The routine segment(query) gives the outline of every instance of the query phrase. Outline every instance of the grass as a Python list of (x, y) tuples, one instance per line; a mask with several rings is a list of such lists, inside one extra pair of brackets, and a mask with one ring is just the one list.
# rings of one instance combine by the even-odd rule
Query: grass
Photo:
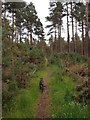
[(73, 98), (73, 94), (75, 94), (76, 93), (74, 85), (76, 84), (74, 83), (72, 78), (70, 76), (64, 75), (62, 76), (63, 78), (62, 82), (60, 79), (57, 79), (58, 70), (60, 71), (58, 67), (56, 66), (52, 66), (52, 70), (54, 71), (50, 78), (51, 79), (49, 83), (50, 94), (51, 98), (51, 114), (52, 118), (87, 118), (88, 114), (88, 109), (87, 109), (88, 107), (86, 105), (75, 102)]
[(61, 108), (62, 108), (59, 112), (59, 114), (58, 112), (59, 117), (64, 118), (87, 118), (88, 116), (88, 108), (87, 110), (88, 106), (87, 105), (81, 104), (74, 101), (71, 101), (67, 103), (62, 105)]
[(38, 85), (39, 85), (39, 83), (40, 77), (44, 77), (47, 73), (48, 68), (43, 69), (45, 70), (42, 69), (42, 71), (37, 71), (36, 75), (33, 77), (32, 78), (29, 82), (29, 84), (30, 84), (28, 88), (19, 90), (19, 91), (18, 95), (14, 97), (13, 101), (10, 103), (10, 107), (9, 108), (11, 109), (7, 109), (7, 112), (3, 114), (3, 117), (6, 118), (35, 118), (37, 108), (37, 104), (40, 93)]

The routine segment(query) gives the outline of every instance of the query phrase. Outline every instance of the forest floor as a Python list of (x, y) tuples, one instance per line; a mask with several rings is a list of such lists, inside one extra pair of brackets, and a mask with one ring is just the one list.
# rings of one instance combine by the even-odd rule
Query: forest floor
[(50, 100), (49, 91), (48, 84), (49, 78), (52, 72), (49, 68), (47, 75), (44, 77), (44, 82), (46, 87), (45, 88), (43, 93), (41, 93), (38, 101), (38, 106), (37, 111), (36, 118), (50, 118)]

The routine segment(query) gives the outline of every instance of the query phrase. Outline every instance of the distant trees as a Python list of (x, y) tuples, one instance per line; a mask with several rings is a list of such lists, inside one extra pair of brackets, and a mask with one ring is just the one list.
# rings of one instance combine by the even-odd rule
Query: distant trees
[[(58, 52), (60, 52), (61, 50), (58, 51), (57, 48), (58, 43), (57, 40), (61, 41), (60, 40), (61, 37), (62, 39), (61, 32), (62, 34), (61, 27), (62, 25), (63, 27), (63, 17), (65, 17), (66, 15), (67, 21), (67, 51), (70, 52), (74, 52), (78, 53), (78, 30), (82, 33), (81, 40), (82, 38), (82, 42), (80, 39), (81, 45), (82, 43), (81, 52), (79, 49), (79, 53), (83, 55), (85, 55), (89, 52), (87, 51), (86, 53), (86, 43), (88, 48), (88, 39), (89, 38), (85, 37), (88, 31), (86, 32), (85, 32), (88, 28), (87, 24), (85, 24), (89, 22), (87, 22), (88, 12), (86, 15), (85, 10), (86, 10), (88, 5), (86, 5), (85, 4), (81, 2), (78, 3), (72, 2), (67, 3), (69, 2), (64, 3), (66, 4), (58, 2), (55, 3), (51, 2), (50, 5), (49, 11), (50, 10), (49, 16), (46, 17), (47, 21), (48, 21), (52, 24), (46, 26), (46, 28), (49, 28), (49, 32), (48, 35), (51, 35), (52, 33), (52, 37), (54, 35), (53, 45), (54, 44), (54, 42), (56, 47), (55, 47), (54, 51)], [(72, 29), (72, 37), (70, 37), (70, 28), (73, 28)], [(62, 49), (62, 46), (60, 42), (59, 44), (59, 48)], [(57, 35), (58, 32), (58, 37)], [(86, 3), (88, 4), (88, 2)], [(71, 25), (71, 27), (69, 26)], [(56, 44), (55, 42), (56, 40)]]
[(31, 45), (32, 43), (33, 37), (32, 36), (33, 32), (33, 28), (35, 25), (35, 24), (37, 17), (37, 13), (35, 9), (35, 5), (34, 7), (33, 3), (31, 3), (25, 7), (27, 8), (25, 9), (24, 10), (25, 14), (24, 15), (24, 24), (28, 31), (29, 38), (30, 42)]
[[(50, 3), (50, 9), (49, 7), (50, 11), (49, 16), (46, 17), (47, 21), (51, 22), (51, 24), (46, 26), (46, 28), (49, 28), (49, 32), (48, 35), (52, 34), (53, 32), (54, 34), (54, 50), (55, 52), (60, 51), (61, 51), (61, 41), (60, 43), (61, 34), (62, 20), (63, 16), (64, 17), (62, 4), (59, 2), (55, 3)], [(58, 48), (58, 44), (57, 39), (59, 42), (59, 46)], [(58, 40), (57, 38), (58, 35)]]

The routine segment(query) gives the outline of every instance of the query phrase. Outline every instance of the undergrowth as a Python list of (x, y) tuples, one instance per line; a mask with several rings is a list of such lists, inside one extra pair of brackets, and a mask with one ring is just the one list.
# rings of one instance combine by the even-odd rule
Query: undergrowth
[(29, 86), (27, 88), (23, 89), (21, 89), (19, 90), (17, 95), (12, 99), (11, 103), (8, 104), (10, 105), (5, 106), (5, 110), (7, 111), (4, 111), (3, 116), (5, 118), (34, 118), (36, 114), (37, 106), (38, 99), (40, 94), (39, 87), (39, 83), (40, 77), (42, 77), (46, 75), (47, 73), (47, 69), (49, 68), (45, 68), (40, 71), (37, 71), (37, 72), (32, 78), (29, 83)]
[[(60, 78), (57, 79), (58, 71), (56, 70), (59, 70), (57, 66), (53, 66), (52, 69), (54, 71), (51, 76), (50, 79), (49, 85), (51, 100), (51, 114), (52, 118), (87, 118), (88, 114), (88, 109), (87, 105), (86, 105), (83, 103), (78, 103), (73, 99), (73, 95), (76, 93), (75, 86), (75, 82), (73, 82), (73, 80), (70, 76), (66, 75), (62, 75), (62, 78), (60, 74)], [(63, 78), (62, 80), (60, 79)]]

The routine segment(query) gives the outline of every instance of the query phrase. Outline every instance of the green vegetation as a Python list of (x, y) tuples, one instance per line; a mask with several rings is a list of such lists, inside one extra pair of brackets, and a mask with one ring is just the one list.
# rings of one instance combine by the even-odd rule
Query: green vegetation
[(52, 55), (49, 59), (49, 61), (51, 64), (55, 64), (61, 67), (63, 67), (77, 63), (82, 63), (86, 62), (87, 58), (86, 56), (82, 56), (78, 54), (73, 53), (69, 53), (65, 52), (66, 53), (62, 52), (64, 53), (56, 53)]
[[(3, 48), (3, 77), (3, 116), (6, 118), (35, 118), (35, 117), (37, 110), (37, 104), (40, 93), (39, 88), (39, 83), (40, 77), (46, 76), (48, 69), (49, 68), (45, 66), (45, 54), (41, 49), (34, 46), (26, 43), (24, 44), (22, 43), (18, 44), (12, 43), (7, 40), (8, 41), (4, 41)], [(49, 81), (49, 88), (51, 100), (51, 117), (54, 118), (86, 118), (88, 114), (87, 106), (85, 102), (80, 103), (76, 101), (74, 97), (78, 92), (77, 90), (76, 92), (76, 82), (73, 77), (72, 74), (65, 73), (65, 69), (67, 68), (69, 72), (69, 70), (73, 71), (74, 67), (71, 67), (74, 65), (72, 64), (77, 65), (77, 64), (83, 68), (88, 65), (86, 63), (87, 58), (85, 56), (81, 56), (73, 53), (57, 53), (51, 56), (50, 56), (48, 65), (52, 70), (52, 74)]]
[[(56, 66), (54, 66), (51, 68), (55, 71), (52, 74), (50, 79), (51, 79), (49, 84), (50, 88), (48, 89), (50, 89), (51, 103), (51, 114), (52, 118), (87, 118), (88, 114), (88, 109), (87, 105), (86, 105), (83, 103), (79, 103), (75, 101), (73, 95), (76, 94), (75, 85), (75, 83), (74, 83), (72, 78), (70, 77), (72, 76), (64, 75), (60, 78), (57, 78), (58, 72), (58, 70), (62, 71)], [(60, 79), (63, 78), (62, 80)]]
[[(35, 118), (37, 111), (38, 101), (40, 94), (39, 87), (39, 83), (40, 77), (44, 77), (47, 73), (47, 81), (49, 78), (49, 90), (51, 109), (50, 107), (51, 113), (51, 118), (87, 118), (88, 115), (87, 104), (90, 98), (90, 94), (88, 95), (88, 65), (87, 63), (88, 59), (87, 55), (89, 54), (88, 47), (90, 41), (88, 42), (88, 17), (87, 10), (85, 13), (85, 9), (88, 10), (87, 6), (90, 6), (90, 2), (86, 4), (82, 3), (78, 3), (72, 2), (63, 4), (59, 2), (50, 2), (49, 14), (46, 18), (48, 25), (46, 26), (49, 30), (47, 35), (50, 35), (49, 39), (46, 40), (43, 26), (35, 8), (35, 5), (31, 2), (27, 3), (22, 0), (19, 2), (8, 2), (2, 3), (2, 17), (1, 15), (2, 23), (2, 62), (0, 65), (2, 64), (2, 84), (3, 82), (2, 90), (3, 94), (2, 95), (3, 99), (2, 100), (3, 118)], [(67, 42), (62, 35), (62, 31), (65, 25), (63, 19), (66, 15), (67, 21), (67, 31), (65, 31), (67, 34)], [(48, 72), (53, 73), (48, 79)], [(78, 28), (82, 34), (80, 39), (79, 33)], [(72, 26), (72, 32), (69, 31)], [(46, 88), (47, 90), (47, 85)]]
[[(43, 67), (45, 66), (45, 62), (44, 53), (39, 49), (34, 47), (27, 44), (19, 43), (21, 44), (14, 44), (10, 42), (7, 39), (7, 41), (3, 43), (3, 82), (3, 112), (4, 114), (2, 115), (6, 116), (17, 117), (21, 109), (22, 110), (27, 110), (23, 108), (20, 108), (20, 106), (23, 107), (23, 103), (25, 104), (24, 107), (27, 106), (25, 107), (29, 108), (28, 104), (32, 105), (36, 102), (34, 101), (32, 100), (36, 99), (34, 97), (35, 93), (37, 98), (38, 98), (39, 90), (38, 92), (37, 88), (38, 90), (38, 84), (40, 77), (44, 75), (44, 73), (42, 73), (44, 69), (47, 70)], [(17, 113), (12, 111), (16, 109)], [(32, 81), (34, 81), (36, 82), (32, 84)], [(28, 101), (33, 101), (33, 102), (28, 103), (30, 102)], [(33, 114), (33, 110), (32, 110), (32, 114), (31, 115)], [(24, 93), (25, 95), (25, 96), (23, 95)], [(8, 104), (12, 103), (11, 104), (11, 105)], [(13, 105), (15, 104), (16, 106)], [(38, 93), (36, 93), (37, 91)], [(13, 102), (14, 100), (14, 104)], [(32, 107), (30, 108), (32, 109)], [(11, 113), (13, 112), (13, 114)], [(16, 96), (18, 97), (15, 97)], [(29, 111), (30, 113), (30, 110)], [(9, 115), (10, 114), (12, 115)], [(27, 115), (26, 116), (27, 118)]]
[[(3, 77), (3, 116), (6, 118), (35, 118), (35, 117), (37, 110), (37, 104), (40, 93), (38, 84), (39, 84), (40, 77), (42, 77), (46, 75), (49, 67), (45, 67), (45, 53), (40, 50), (39, 48), (25, 44), (22, 43), (18, 44), (14, 44), (7, 41), (8, 42), (4, 42), (3, 47)], [(49, 57), (49, 66), (52, 70), (52, 74), (49, 81), (49, 88), (51, 100), (51, 117), (54, 118), (86, 118), (88, 114), (87, 106), (85, 102), (80, 103), (76, 101), (74, 97), (78, 92), (75, 87), (77, 82), (73, 78), (72, 74), (65, 73), (65, 69), (67, 68), (68, 70), (71, 69), (71, 71), (75, 71), (72, 69), (77, 69), (71, 66), (79, 64), (78, 65), (83, 67), (87, 65), (86, 62), (87, 58), (83, 56), (77, 55), (73, 53), (57, 53)]]
[(8, 104), (3, 107), (5, 107), (4, 109), (3, 116), (6, 118), (34, 118), (36, 114), (37, 110), (37, 102), (40, 94), (39, 87), (39, 83), (40, 77), (42, 77), (46, 75), (47, 73), (47, 69), (49, 68), (45, 68), (37, 72), (36, 73), (32, 78), (30, 81), (29, 79), (28, 86), (30, 86), (25, 89), (22, 89), (18, 90), (18, 92), (16, 96), (15, 95), (9, 104), (8, 102)]

